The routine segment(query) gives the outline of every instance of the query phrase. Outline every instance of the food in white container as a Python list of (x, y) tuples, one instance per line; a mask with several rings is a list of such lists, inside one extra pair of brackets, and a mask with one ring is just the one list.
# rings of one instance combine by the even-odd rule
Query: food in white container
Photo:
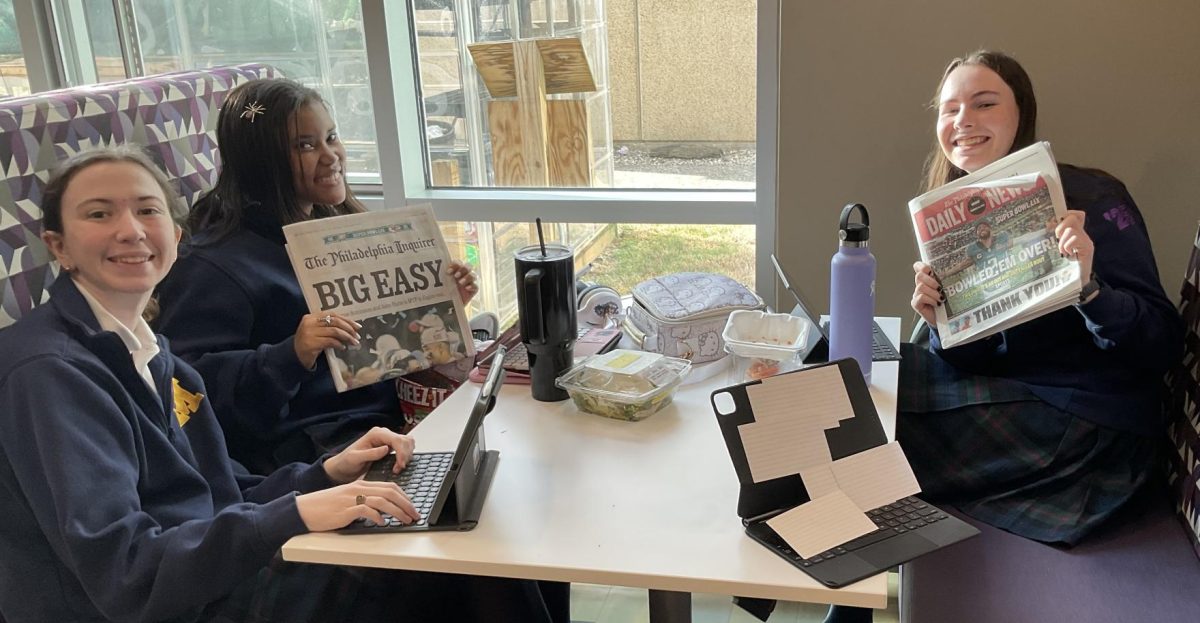
[(723, 334), (726, 351), (733, 355), (737, 371), (743, 380), (756, 380), (797, 369), (803, 365), (803, 356), (807, 346), (810, 324), (805, 319), (787, 314), (769, 313), (758, 311), (734, 311), (727, 322)]
[(670, 403), (679, 384), (692, 368), (688, 360), (642, 351), (618, 349), (591, 357), (567, 371), (557, 379), (558, 386), (566, 390), (580, 410), (610, 418), (633, 421), (641, 420), (658, 411)]

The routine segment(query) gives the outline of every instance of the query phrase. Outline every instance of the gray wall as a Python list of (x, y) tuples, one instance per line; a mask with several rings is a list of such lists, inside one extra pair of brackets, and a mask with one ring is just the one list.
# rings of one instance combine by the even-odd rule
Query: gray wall
[(819, 306), (827, 310), (829, 258), (836, 248), (836, 218), (843, 203), (862, 202), (872, 211), (872, 245), (878, 261), (877, 314), (903, 317), (905, 335), (911, 326), (912, 263), (917, 256), (906, 204), (918, 191), (921, 165), (933, 142), (933, 113), (925, 108), (948, 60), (980, 46), (1007, 51), (1021, 61), (1031, 76), (1039, 102), (1039, 136), (1051, 142), (1059, 161), (1105, 169), (1125, 182), (1146, 219), (1167, 293), (1175, 301), (1200, 211), (1200, 5), (1196, 0), (1011, 0), (974, 3), (946, 0), (803, 0), (782, 0), (780, 56), (777, 252), (789, 273), (809, 290)]

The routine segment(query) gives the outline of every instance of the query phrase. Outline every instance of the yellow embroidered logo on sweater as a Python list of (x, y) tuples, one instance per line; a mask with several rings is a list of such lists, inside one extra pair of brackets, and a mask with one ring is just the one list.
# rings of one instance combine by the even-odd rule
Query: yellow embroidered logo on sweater
[(180, 426), (184, 426), (190, 418), (192, 414), (197, 411), (204, 396), (202, 394), (190, 392), (182, 387), (177, 379), (173, 377), (173, 391), (174, 411)]

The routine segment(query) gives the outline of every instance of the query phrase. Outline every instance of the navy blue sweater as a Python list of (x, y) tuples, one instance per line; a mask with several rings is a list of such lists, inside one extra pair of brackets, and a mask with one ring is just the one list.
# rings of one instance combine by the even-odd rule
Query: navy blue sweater
[(295, 460), (311, 461), (320, 453), (309, 440), (322, 440), (398, 421), (400, 411), (394, 383), (384, 382), (338, 394), (324, 356), (318, 357), (315, 370), (304, 369), (294, 352), (293, 337), (307, 307), (283, 244), (278, 224), (252, 222), (213, 244), (203, 231), (188, 245), (158, 291), (161, 312), (155, 328), (171, 339), (176, 353), (199, 371), (211, 392), (212, 403), (226, 433), (231, 455), (258, 473), (266, 473), (277, 464)]
[(152, 392), (136, 370), (124, 342), (114, 333), (100, 330), (93, 312), (66, 273), (51, 286), (52, 299), (0, 335), (0, 512), (0, 611), (8, 622), (93, 620), (149, 621), (194, 616), (205, 604), (221, 598), (264, 566), (288, 538), (306, 531), (297, 511), (294, 493), (317, 490), (332, 485), (320, 465), (291, 465), (266, 478), (248, 475), (228, 459), (224, 438), (206, 397), (189, 406), (176, 403), (173, 382), (189, 395), (206, 393), (198, 373), (170, 354), (167, 341), (159, 337), (160, 353), (148, 363), (158, 392)]
[(1103, 286), (1088, 304), (1068, 307), (1027, 322), (980, 341), (942, 350), (935, 330), (930, 341), (934, 351), (951, 364), (974, 373), (1018, 380), (1048, 404), (1102, 425), (1144, 435), (1160, 435), (1163, 429), (1161, 402), (1162, 376), (1182, 354), (1183, 322), (1162, 288), (1144, 220), (1124, 185), (1115, 178), (1068, 165), (1060, 166), (1068, 208), (1086, 212), (1084, 228), (1095, 244), (1093, 271)]

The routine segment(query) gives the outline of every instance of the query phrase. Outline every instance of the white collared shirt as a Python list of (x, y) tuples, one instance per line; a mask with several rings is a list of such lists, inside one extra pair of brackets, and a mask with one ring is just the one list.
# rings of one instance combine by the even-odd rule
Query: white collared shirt
[(129, 351), (136, 370), (153, 393), (158, 394), (148, 364), (160, 351), (155, 337), (147, 322), (140, 316), (132, 331), (107, 310), (88, 290), (84, 285), (76, 281), (75, 284), (93, 312), (102, 330), (115, 332)]

